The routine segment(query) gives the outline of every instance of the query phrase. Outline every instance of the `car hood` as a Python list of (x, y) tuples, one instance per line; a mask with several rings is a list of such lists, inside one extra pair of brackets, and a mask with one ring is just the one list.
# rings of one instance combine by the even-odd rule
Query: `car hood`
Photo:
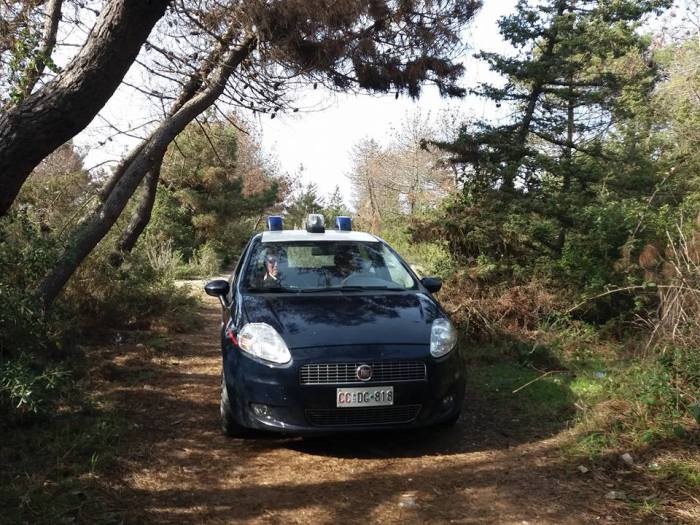
[(289, 348), (299, 348), (321, 346), (378, 344), (429, 344), (431, 322), (442, 315), (439, 308), (433, 299), (422, 293), (409, 292), (405, 293), (390, 292), (381, 294), (336, 293), (314, 294), (259, 294), (241, 295), (246, 322), (264, 322), (274, 327), (282, 336)]

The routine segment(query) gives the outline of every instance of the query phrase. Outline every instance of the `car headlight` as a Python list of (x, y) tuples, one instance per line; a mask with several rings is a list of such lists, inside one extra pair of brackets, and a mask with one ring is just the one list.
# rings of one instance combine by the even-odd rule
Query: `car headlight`
[(449, 320), (445, 318), (438, 318), (433, 321), (431, 329), (430, 348), (430, 352), (433, 357), (438, 358), (443, 356), (450, 352), (455, 346), (457, 342), (457, 332)]
[(265, 323), (247, 323), (238, 334), (238, 339), (239, 347), (245, 352), (253, 356), (263, 360), (278, 364), (283, 364), (288, 363), (291, 359), (291, 354), (285, 342), (276, 330), (271, 326)]

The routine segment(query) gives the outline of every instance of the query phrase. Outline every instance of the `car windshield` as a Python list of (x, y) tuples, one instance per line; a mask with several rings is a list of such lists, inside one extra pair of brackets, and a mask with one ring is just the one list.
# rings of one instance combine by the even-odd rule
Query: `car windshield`
[(340, 290), (403, 290), (416, 288), (416, 282), (400, 259), (381, 242), (323, 241), (261, 242), (254, 246), (243, 276), (243, 284), (247, 291), (264, 292), (320, 292)]

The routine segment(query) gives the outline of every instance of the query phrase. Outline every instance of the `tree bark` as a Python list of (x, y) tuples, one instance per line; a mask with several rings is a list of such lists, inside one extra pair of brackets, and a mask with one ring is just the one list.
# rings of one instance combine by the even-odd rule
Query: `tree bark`
[[(510, 161), (504, 172), (502, 189), (507, 193), (513, 193), (515, 186), (515, 180), (518, 171), (522, 163), (525, 147), (537, 104), (542, 94), (546, 83), (544, 78), (540, 77), (535, 80), (528, 95), (527, 104), (522, 119), (519, 124), (514, 147), (511, 153)], [(549, 32), (546, 38), (546, 45), (538, 62), (543, 62), (551, 59), (553, 55), (558, 36), (558, 30), (555, 25)], [(557, 17), (561, 17), (565, 8), (565, 2), (558, 2), (557, 13)]]
[[(568, 197), (571, 187), (573, 166), (572, 165), (574, 145), (575, 116), (574, 91), (572, 79), (569, 88), (569, 97), (567, 107), (567, 133), (566, 146), (564, 150), (564, 159), (566, 163), (562, 185), (562, 192), (564, 205), (566, 206), (568, 202)], [(556, 254), (560, 258), (566, 241), (567, 229), (566, 224), (561, 223), (556, 245)]]
[[(143, 232), (150, 221), (156, 195), (163, 159), (163, 157), (154, 163), (154, 167), (146, 174), (144, 190), (136, 210), (129, 224), (122, 234), (110, 258), (112, 264), (117, 267), (123, 262), (123, 254), (131, 252)], [(220, 61), (225, 45), (230, 45), (236, 34), (236, 29), (232, 26), (221, 39), (221, 43), (211, 54), (199, 70), (192, 74), (181, 90), (180, 94), (168, 112), (168, 116), (172, 116), (184, 106), (197, 92), (201, 87), (203, 82), (211, 73), (216, 64)], [(100, 193), (101, 201), (105, 201), (119, 180), (124, 170), (117, 169), (102, 189)], [(121, 164), (128, 164), (139, 154), (144, 144), (133, 149), (127, 157)]]
[(4, 215), (12, 204), (25, 180), (42, 159), (85, 128), (114, 93), (155, 24), (163, 15), (170, 0), (108, 0), (80, 52), (57, 78), (19, 103), (0, 115), (0, 216)]
[(153, 208), (155, 202), (157, 189), (162, 164), (162, 160), (156, 163), (153, 168), (149, 171), (145, 178), (143, 192), (141, 199), (135, 212), (129, 224), (122, 234), (117, 244), (117, 253), (130, 253), (143, 232), (150, 221)]
[[(221, 44), (216, 47), (205, 61), (200, 69), (192, 74), (184, 85), (178, 97), (169, 110), (167, 116), (171, 117), (182, 108), (184, 104), (193, 98), (202, 85), (204, 80), (208, 78), (211, 74), (215, 66), (220, 63), (221, 58), (226, 46), (231, 44), (236, 35), (236, 30), (232, 25), (220, 40)], [(145, 142), (130, 151), (101, 189), (99, 196), (102, 203), (107, 199), (122, 175), (125, 167), (129, 165), (140, 153), (145, 144)]]
[(84, 260), (108, 232), (114, 224), (145, 175), (161, 162), (169, 144), (190, 122), (210, 106), (222, 93), (228, 79), (235, 68), (253, 51), (257, 42), (256, 37), (249, 37), (238, 47), (230, 50), (225, 56), (221, 64), (201, 90), (190, 100), (183, 104), (181, 108), (162, 122), (151, 134), (136, 155), (131, 156), (131, 161), (120, 166), (122, 171), (108, 196), (99, 208), (78, 227), (65, 250), (50, 273), (45, 277), (38, 289), (38, 296), (45, 310), (49, 308), (66, 283)]

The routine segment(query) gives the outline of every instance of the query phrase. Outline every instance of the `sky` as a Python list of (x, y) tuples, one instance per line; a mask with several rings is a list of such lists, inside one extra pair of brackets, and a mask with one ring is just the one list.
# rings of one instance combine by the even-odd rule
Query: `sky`
[[(348, 174), (351, 168), (351, 150), (362, 138), (371, 138), (384, 145), (391, 143), (392, 135), (407, 115), (419, 111), (438, 122), (441, 113), (446, 112), (472, 119), (493, 119), (498, 116), (494, 106), (472, 95), (462, 99), (441, 99), (434, 87), (426, 86), (418, 100), (411, 100), (407, 95), (395, 99), (394, 94), (384, 96), (368, 95), (335, 94), (323, 89), (301, 91), (296, 105), (303, 109), (297, 113), (278, 113), (274, 121), (267, 115), (258, 116), (242, 115), (259, 128), (264, 151), (275, 158), (282, 172), (297, 173), (302, 165), (302, 183), (315, 182), (322, 195), (328, 196), (337, 185), (347, 204), (352, 205), (353, 199)], [(75, 138), (75, 143), (87, 152), (85, 167), (113, 165), (139, 141), (140, 126), (157, 121), (164, 109), (154, 107), (150, 101), (133, 89), (123, 84), (87, 129)], [(484, 63), (472, 57), (474, 53), (481, 50), (508, 53), (513, 50), (500, 36), (497, 24), (498, 18), (514, 12), (516, 0), (484, 0), (484, 5), (464, 34), (469, 48), (462, 59), (466, 69), (462, 82), (463, 87), (472, 87), (481, 82), (499, 82), (498, 77)], [(147, 85), (152, 82), (142, 68), (132, 67), (125, 80), (135, 85)], [(75, 48), (68, 48), (64, 57), (59, 50), (56, 62), (64, 66)], [(688, 10), (689, 0), (676, 0), (676, 7), (681, 11)], [(111, 125), (115, 125), (122, 131), (134, 128), (133, 137), (117, 132)], [(76, 44), (84, 39), (85, 34), (78, 32), (73, 36)], [(105, 142), (105, 136), (114, 136)]]
[[(352, 200), (350, 182), (346, 175), (351, 169), (351, 148), (363, 138), (373, 138), (382, 145), (391, 142), (392, 130), (400, 126), (405, 115), (417, 111), (436, 118), (442, 111), (455, 112), (466, 116), (487, 117), (488, 106), (474, 97), (463, 99), (441, 99), (436, 88), (427, 85), (418, 100), (413, 101), (407, 96), (395, 99), (395, 95), (337, 95), (320, 90), (305, 92), (301, 105), (324, 107), (318, 111), (276, 116), (275, 120), (260, 118), (264, 148), (277, 157), (283, 170), (294, 173), (303, 165), (302, 181), (317, 183), (321, 194), (330, 194), (337, 184), (345, 200), (349, 205)], [(463, 60), (466, 67), (463, 86), (473, 86), (480, 82), (495, 80), (486, 65), (473, 58), (472, 54), (478, 50), (507, 51), (508, 45), (499, 37), (497, 19), (514, 11), (515, 0), (484, 1), (485, 6), (476, 17), (467, 32), (467, 41), (471, 48)]]
[[(350, 152), (355, 144), (364, 138), (373, 138), (382, 145), (391, 142), (392, 129), (400, 127), (403, 118), (416, 111), (436, 118), (443, 111), (473, 117), (488, 117), (487, 112), (491, 110), (475, 97), (444, 100), (433, 86), (426, 86), (418, 100), (412, 100), (407, 95), (395, 99), (394, 94), (384, 96), (339, 94), (320, 88), (300, 92), (297, 105), (303, 109), (297, 113), (279, 114), (273, 121), (267, 114), (250, 120), (260, 128), (263, 149), (274, 157), (283, 172), (296, 173), (302, 165), (302, 183), (314, 182), (318, 185), (321, 195), (329, 195), (337, 185), (347, 205), (352, 203), (351, 187), (347, 176), (351, 166)], [(121, 86), (99, 115), (74, 141), (88, 152), (84, 162), (87, 168), (113, 165), (138, 142), (139, 126), (155, 119), (160, 111), (131, 88)], [(487, 1), (465, 33), (469, 49), (463, 58), (466, 69), (462, 84), (467, 88), (483, 81), (495, 81), (494, 76), (485, 64), (473, 58), (473, 53), (480, 50), (507, 52), (509, 46), (500, 39), (497, 24), (498, 17), (513, 12), (516, 0)], [(147, 84), (148, 79), (138, 77), (146, 74), (139, 68), (133, 68), (125, 79), (132, 84)], [(123, 130), (134, 128), (133, 138), (118, 132), (111, 125)], [(115, 136), (105, 142), (105, 136)]]

